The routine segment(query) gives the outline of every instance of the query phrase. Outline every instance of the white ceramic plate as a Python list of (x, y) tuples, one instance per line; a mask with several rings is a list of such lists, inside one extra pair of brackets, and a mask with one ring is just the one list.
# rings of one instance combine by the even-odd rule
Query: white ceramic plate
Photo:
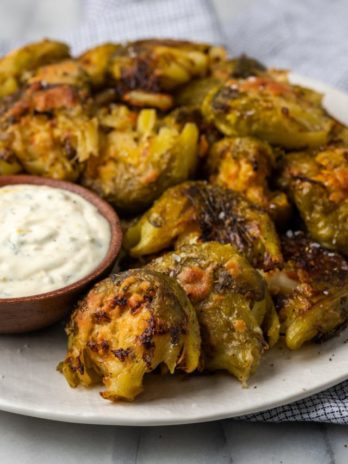
[[(55, 370), (56, 365), (64, 357), (66, 345), (63, 324), (35, 334), (19, 336), (0, 336), (0, 409), (21, 414), (62, 421), (97, 424), (134, 425), (163, 425), (199, 422), (237, 416), (268, 409), (295, 401), (325, 389), (348, 378), (348, 329), (324, 344), (308, 346), (297, 352), (290, 352), (283, 348), (276, 348), (266, 355), (257, 373), (252, 379), (248, 389), (243, 389), (238, 382), (228, 375), (217, 375), (184, 377), (174, 376), (163, 377), (158, 375), (148, 376), (145, 382), (145, 392), (136, 402), (113, 404), (100, 398), (97, 389), (69, 389), (63, 376)], [(343, 122), (348, 123), (348, 95), (308, 79), (292, 75), (293, 81), (325, 92), (325, 105), (330, 112)]]

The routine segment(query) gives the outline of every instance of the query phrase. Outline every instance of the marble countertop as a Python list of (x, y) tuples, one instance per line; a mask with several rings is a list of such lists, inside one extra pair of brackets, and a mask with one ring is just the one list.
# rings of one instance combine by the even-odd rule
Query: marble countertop
[(220, 464), (251, 464), (256, 462), (260, 464), (346, 464), (348, 460), (348, 428), (343, 426), (299, 423), (281, 424), (250, 423), (233, 420), (227, 420), (203, 424), (167, 427), (117, 427), (80, 425), (61, 423), (29, 418), (0, 412), (0, 463), (5, 464), (32, 464), (40, 462), (47, 464), (76, 464), (80, 458), (83, 464), (129, 464), (175, 464), (179, 463)]
[[(275, 463), (284, 464), (346, 464), (348, 460), (348, 428), (343, 426), (306, 423), (286, 423), (278, 424), (250, 423), (234, 420), (227, 420), (203, 424), (169, 427), (135, 428), (79, 425), (60, 423), (31, 418), (0, 412), (0, 464), (33, 464), (41, 461), (47, 464), (74, 464), (80, 460), (85, 464), (138, 463), (177, 463), (181, 462), (219, 464), (227, 463), (248, 464), (256, 462), (263, 464)], [(22, 40), (30, 40), (73, 29), (79, 21), (83, 0), (0, 0), (0, 40), (7, 42)], [(255, 0), (213, 0), (222, 24), (228, 37), (228, 22), (233, 16)]]

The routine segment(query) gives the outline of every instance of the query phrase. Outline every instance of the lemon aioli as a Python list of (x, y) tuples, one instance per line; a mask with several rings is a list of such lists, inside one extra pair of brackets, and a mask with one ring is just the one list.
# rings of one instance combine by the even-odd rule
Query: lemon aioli
[(95, 206), (80, 196), (67, 190), (44, 186), (22, 184), (0, 188), (0, 298), (9, 298), (29, 296), (45, 293), (67, 286), (85, 277), (97, 267), (107, 254), (111, 237), (110, 225)]

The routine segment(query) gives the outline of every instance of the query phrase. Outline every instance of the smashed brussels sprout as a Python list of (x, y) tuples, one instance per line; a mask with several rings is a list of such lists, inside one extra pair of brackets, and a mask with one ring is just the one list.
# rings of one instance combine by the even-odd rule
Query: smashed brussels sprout
[(299, 152), (290, 154), (284, 158), (284, 165), (280, 181), (280, 186), (288, 191), (298, 209), (305, 224), (312, 238), (326, 247), (348, 256), (348, 148), (328, 147), (316, 152)]
[(204, 115), (208, 122), (213, 122), (221, 132), (228, 136), (255, 136), (265, 140), (272, 144), (278, 145), (287, 149), (319, 146), (327, 142), (333, 123), (332, 119), (327, 116), (320, 103), (320, 96), (313, 91), (275, 79), (270, 76), (261, 76), (238, 80), (232, 79), (223, 84), (218, 85), (209, 92), (203, 102), (202, 109)]
[(67, 328), (68, 340), (68, 351), (65, 359), (58, 367), (72, 387), (79, 385), (88, 386), (102, 382), (105, 386), (105, 391), (100, 394), (105, 398), (112, 400), (124, 399), (132, 400), (142, 391), (143, 376), (159, 366), (165, 366), (171, 374), (177, 369), (187, 372), (193, 372), (198, 366), (200, 351), (200, 338), (198, 322), (194, 309), (184, 292), (174, 279), (153, 271), (142, 269), (111, 276), (97, 284), (79, 304), (72, 316)]
[(215, 241), (234, 244), (237, 248), (254, 266), (269, 270), (282, 264), (282, 258), (277, 235), (272, 221), (267, 213), (252, 204), (244, 197), (237, 193), (217, 186), (213, 186), (203, 181), (190, 181), (168, 189), (142, 217), (133, 225), (129, 228), (125, 236), (125, 245), (132, 256), (137, 257), (158, 252), (172, 245), (177, 241)]
[(267, 276), (270, 290), (274, 297), (281, 322), (281, 329), (284, 333), (287, 346), (291, 349), (298, 349), (306, 342), (313, 340), (325, 340), (334, 334), (346, 324), (348, 319), (348, 263), (338, 254), (327, 250), (298, 231), (294, 233), (289, 231), (287, 236), (282, 237), (282, 249), (285, 263), (283, 271), (271, 271)]
[(134, 106), (152, 106), (166, 111), (174, 104), (170, 92), (177, 87), (188, 82), (193, 78), (207, 75), (212, 64), (226, 58), (226, 51), (221, 47), (182, 41), (170, 40), (145, 40), (129, 43), (118, 48), (112, 56), (109, 62), (108, 73), (116, 88), (118, 93), (124, 101)]
[(73, 181), (78, 178), (82, 170), (83, 162), (92, 155), (96, 156), (98, 152), (98, 127), (97, 120), (90, 115), (85, 92), (67, 84), (44, 85), (40, 82), (35, 82), (2, 104), (0, 119), (0, 152), (16, 159), (26, 172), (42, 176)]
[(198, 127), (193, 123), (188, 123), (183, 125), (182, 129), (161, 120), (154, 109), (146, 109), (138, 113), (133, 112), (122, 106), (111, 106), (107, 112), (103, 110), (100, 118), (101, 126), (105, 128), (105, 132), (100, 155), (89, 159), (83, 178), (83, 183), (97, 192), (125, 213), (133, 213), (143, 211), (169, 187), (185, 180), (194, 174), (197, 162)]
[[(148, 263), (147, 268), (164, 273), (176, 279), (185, 291), (192, 303), (196, 311), (201, 330), (203, 359), (201, 370), (226, 370), (238, 378), (244, 384), (258, 366), (261, 356), (266, 346), (265, 338), (272, 347), (278, 339), (279, 331), (279, 321), (264, 280), (261, 276), (237, 251), (233, 246), (220, 244), (216, 242), (184, 246), (174, 252), (168, 253)], [(264, 336), (260, 327), (264, 328)]]

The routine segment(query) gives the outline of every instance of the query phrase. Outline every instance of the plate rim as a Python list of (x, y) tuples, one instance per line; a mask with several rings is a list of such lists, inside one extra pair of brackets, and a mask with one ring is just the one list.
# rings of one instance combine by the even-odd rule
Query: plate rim
[[(279, 400), (270, 405), (246, 409), (243, 413), (223, 413), (191, 416), (190, 418), (183, 419), (178, 417), (174, 419), (143, 419), (140, 417), (136, 421), (132, 419), (130, 420), (118, 417), (109, 417), (98, 415), (72, 415), (63, 414), (56, 411), (53, 412), (37, 410), (24, 407), (9, 406), (5, 405), (0, 401), (0, 411), (11, 413), (19, 415), (58, 422), (91, 425), (119, 426), (144, 427), (169, 426), (194, 424), (210, 422), (227, 419), (246, 419), (246, 416), (273, 410), (283, 406), (287, 406), (317, 394), (341, 383), (348, 379), (348, 372), (336, 378), (309, 390), (291, 395), (285, 400)], [(112, 403), (110, 407), (117, 407), (117, 403)]]

